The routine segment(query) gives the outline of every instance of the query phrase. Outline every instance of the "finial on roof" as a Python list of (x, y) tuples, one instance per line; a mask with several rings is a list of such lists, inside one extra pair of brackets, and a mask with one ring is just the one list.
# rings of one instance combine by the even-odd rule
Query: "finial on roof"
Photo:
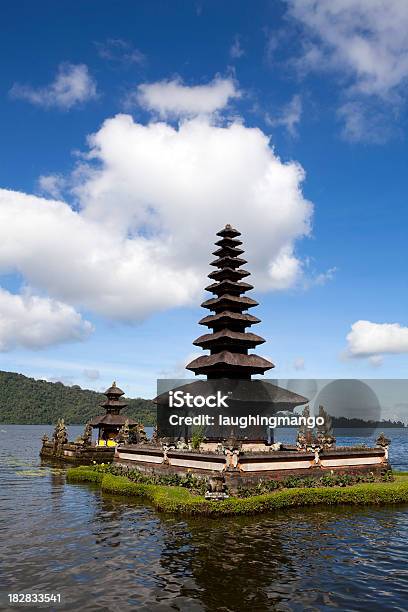
[(229, 224), (226, 224), (225, 227), (225, 229), (230, 229), (233, 227)]
[(113, 381), (112, 386), (112, 387), (116, 388), (117, 384), (116, 386), (116, 381)]

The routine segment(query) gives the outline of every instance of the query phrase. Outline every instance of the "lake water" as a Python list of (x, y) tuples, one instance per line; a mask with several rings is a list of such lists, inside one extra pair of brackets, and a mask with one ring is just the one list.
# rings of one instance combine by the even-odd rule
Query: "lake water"
[[(408, 506), (355, 509), (347, 508), (320, 508), (291, 510), (263, 516), (213, 520), (191, 519), (162, 515), (146, 504), (104, 494), (91, 485), (71, 485), (66, 483), (63, 468), (41, 467), (38, 455), (42, 432), (52, 433), (52, 427), (0, 425), (0, 610), (16, 610), (18, 605), (8, 605), (8, 593), (60, 593), (62, 602), (46, 609), (85, 611), (120, 611), (137, 610), (157, 612), (169, 610), (196, 611), (339, 610), (408, 610)], [(391, 458), (396, 468), (408, 470), (408, 430), (387, 430), (386, 435), (392, 438)], [(82, 431), (82, 427), (70, 427), (70, 439)], [(37, 609), (26, 604), (24, 609)]]

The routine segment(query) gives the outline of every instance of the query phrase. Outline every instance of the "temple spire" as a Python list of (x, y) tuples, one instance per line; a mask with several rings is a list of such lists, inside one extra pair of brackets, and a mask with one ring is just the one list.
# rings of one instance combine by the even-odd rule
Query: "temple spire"
[(224, 378), (249, 379), (255, 374), (263, 374), (274, 366), (271, 362), (254, 354), (248, 354), (249, 350), (264, 342), (263, 338), (251, 332), (247, 332), (246, 328), (258, 323), (259, 319), (245, 311), (258, 305), (255, 300), (243, 294), (254, 288), (252, 285), (241, 280), (251, 274), (240, 267), (248, 262), (240, 257), (245, 252), (239, 247), (243, 244), (238, 238), (240, 232), (228, 224), (216, 234), (221, 238), (215, 243), (218, 248), (212, 254), (218, 257), (210, 265), (218, 269), (208, 275), (214, 282), (205, 288), (214, 295), (202, 303), (202, 307), (206, 308), (214, 313), (198, 321), (212, 330), (196, 339), (193, 344), (211, 352), (192, 361), (186, 367), (197, 375), (204, 374), (210, 379)]
[(116, 381), (113, 381), (112, 386), (105, 391), (104, 394), (107, 398), (102, 405), (106, 410), (107, 413), (119, 414), (120, 410), (126, 407), (127, 403), (123, 402), (121, 398), (125, 393), (117, 386)]

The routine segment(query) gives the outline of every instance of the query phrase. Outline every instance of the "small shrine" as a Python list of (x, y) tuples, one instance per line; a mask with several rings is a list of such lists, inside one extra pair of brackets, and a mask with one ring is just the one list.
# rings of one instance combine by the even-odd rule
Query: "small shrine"
[[(106, 401), (100, 406), (105, 409), (105, 413), (96, 417), (85, 425), (83, 433), (73, 441), (69, 441), (66, 426), (63, 419), (59, 419), (56, 425), (51, 440), (47, 435), (43, 435), (40, 456), (44, 459), (63, 461), (86, 464), (87, 463), (107, 463), (113, 460), (117, 444), (126, 442), (139, 443), (147, 440), (143, 425), (131, 418), (120, 413), (128, 404), (121, 399), (124, 393), (114, 382), (105, 392)], [(92, 438), (93, 430), (97, 430), (97, 438), (94, 442)]]
[(106, 411), (105, 414), (96, 417), (90, 421), (91, 428), (98, 430), (97, 445), (100, 446), (115, 447), (117, 443), (116, 439), (121, 429), (127, 424), (127, 427), (137, 426), (137, 421), (121, 414), (119, 412), (128, 405), (121, 399), (124, 393), (116, 384), (114, 380), (112, 384), (104, 393), (107, 399), (101, 406)]

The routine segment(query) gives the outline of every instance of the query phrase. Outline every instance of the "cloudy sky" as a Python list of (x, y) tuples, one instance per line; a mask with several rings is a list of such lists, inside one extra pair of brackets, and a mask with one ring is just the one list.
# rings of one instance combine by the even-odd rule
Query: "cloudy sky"
[(0, 50), (0, 369), (101, 390), (115, 378), (130, 396), (152, 396), (156, 378), (181, 376), (185, 364), (196, 352), (191, 341), (203, 332), (197, 324), (216, 231), (229, 222), (242, 232), (262, 322), (256, 331), (268, 339), (260, 353), (274, 361), (276, 378), (407, 377), (408, 356), (407, 277), (407, 147), (408, 3), (404, 0), (307, 0), (214, 2), (108, 1), (34, 3), (16, 0), (3, 10)]

